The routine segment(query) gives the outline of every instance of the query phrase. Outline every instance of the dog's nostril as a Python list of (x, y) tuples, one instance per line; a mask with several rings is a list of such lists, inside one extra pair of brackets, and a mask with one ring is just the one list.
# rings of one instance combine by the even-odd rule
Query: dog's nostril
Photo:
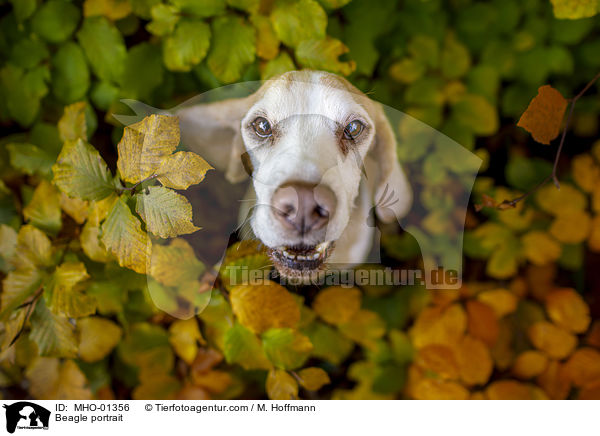
[(329, 212), (320, 205), (317, 205), (315, 209), (315, 212), (319, 217), (324, 218), (328, 218), (329, 216)]
[(296, 230), (303, 234), (311, 230), (315, 230), (324, 226), (328, 221), (330, 216), (333, 212), (336, 204), (334, 193), (329, 188), (322, 186), (309, 185), (304, 183), (289, 183), (277, 189), (272, 198), (272, 204), (274, 211), (274, 216), (284, 227)]

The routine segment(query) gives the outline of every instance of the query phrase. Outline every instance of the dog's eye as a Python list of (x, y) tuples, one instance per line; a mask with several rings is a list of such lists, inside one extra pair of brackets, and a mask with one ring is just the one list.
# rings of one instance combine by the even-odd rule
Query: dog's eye
[(344, 137), (347, 139), (353, 140), (357, 138), (362, 132), (364, 128), (364, 124), (361, 121), (357, 120), (352, 120), (344, 129)]
[(255, 133), (260, 137), (264, 138), (272, 136), (272, 131), (271, 126), (267, 119), (263, 117), (257, 117), (252, 123)]

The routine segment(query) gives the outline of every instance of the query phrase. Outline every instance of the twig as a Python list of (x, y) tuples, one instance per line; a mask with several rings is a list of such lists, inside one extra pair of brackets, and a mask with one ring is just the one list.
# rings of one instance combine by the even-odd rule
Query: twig
[(576, 102), (579, 100), (600, 77), (600, 72), (594, 76), (594, 77), (577, 95), (570, 100), (570, 107), (557, 151), (555, 157), (552, 172), (530, 190), (524, 194), (511, 200), (504, 200), (495, 207), (502, 210), (510, 207), (515, 208), (517, 203), (527, 198), (550, 180), (552, 180), (557, 189), (560, 189), (560, 184), (557, 175), (557, 170), (558, 164), (565, 141), (567, 130), (569, 129)]
[(26, 315), (21, 326), (19, 330), (15, 336), (11, 341), (9, 347), (16, 343), (19, 338), (23, 332), (26, 324), (30, 316), (36, 301), (37, 301), (42, 294), (43, 288), (41, 285), (36, 292), (34, 296), (30, 301), (19, 306), (17, 309), (22, 308), (28, 306)]
[(158, 175), (160, 174), (152, 174), (152, 175), (138, 182), (132, 186), (130, 187), (124, 187), (120, 189), (121, 193), (127, 191), (134, 191), (137, 187), (145, 182), (155, 179), (160, 176)]

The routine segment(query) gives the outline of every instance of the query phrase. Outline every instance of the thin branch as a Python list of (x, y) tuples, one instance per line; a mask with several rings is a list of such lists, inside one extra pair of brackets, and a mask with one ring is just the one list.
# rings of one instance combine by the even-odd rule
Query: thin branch
[(576, 102), (589, 90), (600, 77), (600, 71), (577, 95), (570, 100), (570, 107), (561, 138), (555, 157), (551, 174), (547, 176), (529, 191), (522, 195), (511, 200), (504, 200), (495, 207), (502, 210), (516, 207), (517, 203), (527, 198), (550, 180), (552, 180), (557, 189), (560, 189), (560, 185), (557, 174), (558, 163), (562, 152), (565, 141), (567, 131), (569, 129)]
[(43, 289), (41, 285), (36, 292), (33, 298), (28, 302), (23, 304), (16, 309), (27, 307), (28, 306), (26, 315), (21, 326), (19, 330), (15, 336), (11, 341), (9, 347), (16, 343), (16, 342), (22, 334), (25, 328), (25, 326), (31, 314), (36, 302), (42, 294)]

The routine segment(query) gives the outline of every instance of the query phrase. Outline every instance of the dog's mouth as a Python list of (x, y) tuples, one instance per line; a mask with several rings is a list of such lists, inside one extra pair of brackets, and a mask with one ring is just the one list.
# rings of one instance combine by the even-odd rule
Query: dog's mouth
[(328, 241), (315, 245), (309, 246), (305, 245), (287, 246), (282, 246), (268, 249), (268, 253), (280, 274), (286, 277), (310, 277), (315, 273), (324, 269), (326, 261), (334, 249), (335, 241)]

